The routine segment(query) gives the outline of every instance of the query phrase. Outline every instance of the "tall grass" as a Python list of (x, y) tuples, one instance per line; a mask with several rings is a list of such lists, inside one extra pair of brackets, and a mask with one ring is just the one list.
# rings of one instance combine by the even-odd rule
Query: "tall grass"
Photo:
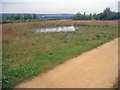
[[(69, 59), (79, 55), (82, 53), (92, 49), (114, 38), (118, 37), (117, 21), (68, 21), (47, 21), (45, 22), (24, 23), (11, 24), (7, 24), (3, 25), (3, 75), (2, 79), (3, 81), (3, 88), (10, 88), (14, 87), (19, 83), (25, 80), (31, 79), (32, 77), (44, 72), (45, 72), (59, 64), (64, 62)], [(37, 33), (30, 31), (34, 28), (41, 27), (47, 27), (66, 25), (71, 25), (71, 23), (78, 26), (78, 27), (75, 32), (59, 32), (49, 33), (51, 32), (43, 33)], [(43, 26), (40, 24), (43, 23)]]

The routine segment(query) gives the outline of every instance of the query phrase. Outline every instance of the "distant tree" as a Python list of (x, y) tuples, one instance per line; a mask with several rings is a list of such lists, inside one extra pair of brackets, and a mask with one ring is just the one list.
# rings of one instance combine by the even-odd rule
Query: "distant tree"
[(84, 14), (82, 14), (78, 12), (73, 18), (75, 20), (88, 20), (89, 18), (84, 11)]
[(35, 13), (33, 16), (33, 19), (37, 19), (37, 17)]
[(29, 14), (25, 14), (24, 17), (25, 20), (30, 19), (32, 19), (32, 16)]
[(15, 16), (10, 16), (5, 19), (9, 20), (15, 20)]
[(21, 18), (22, 17), (18, 15), (14, 17), (16, 21), (17, 20), (20, 20)]
[(85, 11), (83, 15), (83, 20), (86, 20), (87, 19)]
[(91, 12), (88, 18), (89, 18), (90, 21), (92, 19), (92, 15)]
[(109, 20), (111, 20), (118, 19), (118, 14), (114, 12), (111, 12), (109, 15)]
[(97, 14), (95, 13), (92, 15), (92, 19), (96, 19)]
[(83, 20), (88, 20), (89, 18), (88, 14), (87, 16), (85, 11), (83, 15)]
[(78, 13), (72, 18), (75, 20), (89, 20), (93, 19), (102, 20), (111, 20), (120, 19), (120, 13), (118, 12), (119, 13), (115, 12), (113, 12), (109, 9), (111, 8), (106, 8), (103, 12), (96, 14), (95, 12), (92, 16), (91, 12), (90, 15), (86, 15), (85, 11), (84, 14)]
[(110, 8), (106, 8), (103, 12), (103, 14), (101, 18), (105, 20), (109, 20), (111, 12)]
[(75, 20), (82, 20), (83, 18), (82, 14), (78, 12), (73, 18)]
[(97, 14), (95, 19), (100, 20), (102, 20), (103, 13), (98, 13), (100, 14)]

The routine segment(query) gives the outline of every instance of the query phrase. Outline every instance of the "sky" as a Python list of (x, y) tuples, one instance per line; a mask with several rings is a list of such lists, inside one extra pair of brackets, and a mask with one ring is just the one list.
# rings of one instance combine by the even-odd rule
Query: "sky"
[(111, 8), (112, 11), (118, 11), (118, 1), (120, 0), (1, 0), (0, 4), (0, 8), (3, 8), (0, 11), (0, 13), (31, 13), (48, 14), (52, 14), (65, 13), (69, 13), (73, 14), (78, 12), (82, 13), (86, 12), (87, 13), (99, 13), (101, 12), (107, 7)]

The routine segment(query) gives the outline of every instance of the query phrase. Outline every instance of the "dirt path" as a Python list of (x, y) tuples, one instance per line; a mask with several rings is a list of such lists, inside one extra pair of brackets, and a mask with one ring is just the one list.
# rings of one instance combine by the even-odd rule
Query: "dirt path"
[(101, 88), (105, 88), (112, 87), (114, 83), (115, 83), (118, 76), (118, 39), (116, 39), (103, 45), (99, 47), (88, 52), (84, 53), (81, 55), (75, 58), (69, 60), (63, 64), (60, 65), (56, 67), (52, 70), (48, 71), (48, 72), (41, 75), (39, 75), (34, 78), (33, 79), (20, 84), (20, 85), (17, 86), (17, 88), (67, 88), (91, 88), (89, 87), (96, 88), (94, 87)]

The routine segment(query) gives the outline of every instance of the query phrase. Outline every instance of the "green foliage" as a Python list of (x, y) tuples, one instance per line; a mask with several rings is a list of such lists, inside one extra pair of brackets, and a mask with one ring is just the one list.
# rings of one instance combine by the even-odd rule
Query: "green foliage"
[(25, 20), (32, 19), (32, 16), (30, 14), (26, 14), (25, 16), (24, 14), (24, 18)]
[(2, 22), (2, 18), (0, 18), (0, 22)]
[(72, 18), (75, 20), (89, 20), (87, 19), (91, 18), (91, 13), (90, 16), (86, 16), (85, 11), (84, 14), (78, 13)]
[(106, 8), (103, 12), (104, 13), (100, 13), (100, 15), (98, 14), (99, 19), (102, 20), (111, 20), (118, 19), (118, 13), (114, 12), (111, 11), (110, 8)]
[(2, 22), (3, 23), (7, 23), (20, 22), (29, 22), (34, 20), (35, 19), (36, 21), (37, 18), (35, 14), (33, 16), (30, 14), (22, 14), (24, 15), (19, 14), (15, 16), (9, 16), (5, 18), (1, 18), (3, 19)]
[(112, 20), (119, 19), (120, 17), (120, 13), (118, 12), (119, 13), (115, 12), (113, 12), (109, 9), (111, 8), (106, 8), (102, 13), (94, 14), (92, 15), (91, 13), (88, 15), (87, 16), (84, 11), (84, 14), (78, 13), (72, 18), (75, 20), (89, 20), (93, 19), (102, 20)]

